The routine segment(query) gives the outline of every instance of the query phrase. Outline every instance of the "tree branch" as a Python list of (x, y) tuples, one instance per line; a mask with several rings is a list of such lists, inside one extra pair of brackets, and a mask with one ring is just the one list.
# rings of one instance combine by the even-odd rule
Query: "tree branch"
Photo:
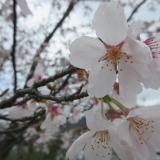
[(75, 100), (83, 98), (88, 96), (88, 93), (87, 92), (83, 92), (79, 94), (75, 94), (63, 96), (61, 97), (57, 97), (50, 95), (44, 95), (40, 93), (37, 91), (36, 90), (33, 94), (38, 98), (50, 100), (55, 101), (58, 103), (65, 101), (66, 102)]
[(0, 95), (0, 97), (4, 96), (9, 90), (10, 89), (7, 89), (3, 91)]
[(67, 85), (68, 81), (71, 76), (71, 75), (70, 73), (59, 87), (60, 88), (56, 89), (52, 95), (54, 96), (58, 93)]
[(33, 84), (33, 88), (37, 88), (45, 85), (50, 82), (52, 82), (59, 78), (60, 78), (68, 74), (70, 74), (76, 71), (77, 69), (78, 71), (78, 68), (71, 66), (71, 67), (63, 71), (62, 72), (48, 78), (44, 79), (40, 81), (38, 81)]
[(134, 9), (127, 20), (128, 21), (130, 21), (131, 20), (133, 16), (138, 10), (147, 0), (144, 0), (138, 4)]
[(54, 34), (57, 30), (62, 24), (66, 18), (73, 9), (74, 6), (77, 1), (73, 0), (71, 0), (71, 1), (66, 11), (61, 19), (57, 24), (50, 34), (47, 36), (43, 42), (40, 47), (37, 51), (36, 54), (33, 59), (34, 60), (31, 67), (30, 71), (26, 80), (24, 88), (25, 87), (26, 89), (27, 85), (27, 82), (33, 75), (35, 69), (38, 62), (37, 59), (39, 58), (40, 54), (44, 49), (46, 46), (46, 45), (50, 40), (53, 36)]
[(14, 74), (14, 92), (16, 92), (17, 86), (17, 80), (16, 65), (16, 60), (15, 56), (16, 48), (16, 41), (17, 27), (16, 28), (17, 24), (17, 19), (16, 4), (16, 0), (13, 0), (13, 42), (11, 55), (12, 59), (12, 62)]
[(25, 122), (33, 119), (39, 116), (41, 116), (45, 114), (45, 109), (42, 108), (39, 112), (35, 112), (33, 116), (26, 117), (17, 119), (11, 119), (5, 116), (0, 116), (0, 120), (1, 119), (13, 122)]
[(60, 78), (68, 74), (70, 74), (79, 69), (77, 68), (73, 67), (71, 67), (63, 71), (62, 72), (48, 78), (42, 80), (38, 82), (35, 82), (32, 87), (18, 90), (17, 91), (13, 96), (0, 102), (0, 108), (2, 109), (13, 106), (17, 99), (21, 97), (25, 97), (23, 96), (28, 95), (32, 97), (30, 98), (26, 98), (29, 100), (34, 97), (34, 98), (38, 98), (52, 100), (57, 102), (58, 103), (65, 101), (71, 101), (73, 100), (82, 98), (87, 96), (89, 95), (85, 92), (78, 94), (69, 95), (67, 96), (57, 97), (50, 95), (44, 95), (37, 91), (37, 88), (43, 86), (47, 85), (50, 82), (52, 82), (59, 78)]

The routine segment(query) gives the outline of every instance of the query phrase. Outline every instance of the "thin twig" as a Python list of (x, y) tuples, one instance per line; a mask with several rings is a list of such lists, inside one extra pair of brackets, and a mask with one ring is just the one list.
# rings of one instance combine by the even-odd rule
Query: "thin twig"
[(13, 42), (11, 55), (12, 59), (12, 62), (14, 74), (14, 94), (16, 92), (17, 86), (17, 79), (16, 64), (16, 60), (15, 56), (16, 50), (16, 41), (17, 27), (17, 19), (16, 4), (16, 0), (13, 0)]
[(26, 89), (27, 85), (27, 82), (33, 75), (35, 69), (38, 62), (37, 59), (39, 58), (40, 54), (45, 48), (48, 43), (53, 36), (57, 30), (62, 24), (66, 18), (73, 9), (74, 6), (77, 1), (73, 0), (71, 0), (71, 1), (66, 11), (63, 16), (52, 31), (45, 39), (38, 50), (37, 50), (36, 54), (33, 59), (34, 59), (34, 60), (31, 67), (30, 71), (26, 80), (24, 88), (25, 87)]
[(40, 114), (37, 114), (32, 117), (32, 119), (30, 119), (30, 121), (26, 123), (22, 126), (17, 128), (4, 130), (5, 131), (0, 131), (0, 134), (5, 134), (10, 133), (23, 131), (25, 129), (30, 125), (37, 122), (37, 120), (38, 122), (40, 118), (38, 117), (41, 116), (41, 117), (45, 114), (45, 110), (42, 110), (38, 113)]
[[(7, 107), (10, 107), (11, 106), (16, 102), (17, 98), (23, 97), (28, 94), (30, 96), (37, 96), (34, 98), (41, 98), (44, 96), (40, 94), (37, 90), (38, 87), (44, 86), (48, 84), (49, 82), (53, 82), (57, 79), (62, 77), (68, 74), (75, 72), (75, 71), (79, 69), (77, 68), (76, 68), (72, 66), (72, 67), (69, 68), (63, 71), (62, 72), (48, 78), (42, 80), (38, 82), (35, 82), (32, 87), (18, 90), (16, 92), (13, 96), (0, 102), (0, 108), (3, 109)], [(54, 100), (58, 102), (59, 98), (52, 96), (51, 100)], [(62, 100), (60, 100), (60, 101), (64, 101)], [(44, 98), (45, 100), (45, 95)], [(49, 97), (48, 98), (49, 100)]]
[(33, 119), (44, 114), (45, 113), (45, 109), (41, 109), (39, 112), (35, 113), (34, 114), (34, 115), (27, 117), (16, 119), (11, 119), (5, 116), (0, 116), (0, 120), (1, 119), (13, 122), (25, 122)]
[(34, 83), (33, 86), (33, 88), (37, 88), (43, 86), (45, 86), (47, 83), (55, 81), (55, 80), (64, 76), (71, 73), (76, 72), (74, 71), (78, 70), (78, 68), (71, 66), (71, 67), (63, 71), (62, 72), (48, 78), (42, 80)]
[(62, 90), (68, 83), (68, 81), (71, 76), (71, 75), (70, 73), (59, 87), (58, 89), (54, 91), (55, 92), (51, 94), (54, 96)]
[(133, 16), (138, 10), (147, 0), (144, 0), (138, 4), (134, 9), (127, 20), (128, 21), (130, 21), (131, 20)]
[(0, 97), (4, 96), (9, 90), (10, 89), (7, 89), (3, 91), (0, 95)]
[(79, 94), (84, 86), (84, 84), (82, 84), (74, 94), (74, 95)]

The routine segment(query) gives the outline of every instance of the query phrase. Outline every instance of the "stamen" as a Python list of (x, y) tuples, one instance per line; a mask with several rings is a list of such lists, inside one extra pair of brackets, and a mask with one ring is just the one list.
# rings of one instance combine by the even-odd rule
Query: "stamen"
[(137, 137), (141, 145), (142, 143), (143, 145), (143, 139), (145, 139), (149, 140), (149, 137), (146, 137), (145, 131), (146, 132), (148, 133), (146, 134), (150, 134), (154, 132), (153, 127), (154, 129), (153, 125), (150, 125), (155, 121), (150, 120), (142, 119), (144, 118), (135, 117), (133, 118), (127, 119), (129, 120), (131, 125), (133, 128), (137, 133)]

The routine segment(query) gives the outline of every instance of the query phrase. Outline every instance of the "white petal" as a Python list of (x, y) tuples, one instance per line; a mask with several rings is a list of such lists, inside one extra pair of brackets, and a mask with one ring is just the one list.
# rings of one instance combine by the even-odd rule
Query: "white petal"
[[(149, 144), (156, 148), (159, 148), (160, 146), (160, 140), (159, 136), (160, 130), (160, 122), (155, 122), (153, 123), (147, 127), (149, 129), (146, 130), (146, 127), (141, 128), (145, 131), (145, 133), (143, 137), (144, 140)], [(152, 124), (153, 128), (151, 128), (151, 126)]]
[(119, 126), (117, 131), (119, 139), (124, 148), (129, 149), (131, 146), (132, 148), (132, 140), (129, 129), (130, 129), (130, 123), (127, 121), (124, 122), (119, 125)]
[(51, 113), (48, 113), (46, 117), (46, 118), (41, 125), (40, 129), (41, 127), (42, 131), (43, 129), (50, 128), (51, 127), (53, 122), (52, 123)]
[(102, 39), (105, 43), (109, 45), (114, 46), (120, 43), (126, 38), (127, 34), (128, 27), (127, 22), (125, 17), (123, 8), (121, 6), (120, 7), (116, 1), (112, 0), (112, 1), (104, 3), (102, 3), (99, 7), (96, 12), (92, 23), (94, 28), (95, 28), (97, 36)]
[(30, 10), (26, 1), (27, 0), (17, 0), (17, 2), (22, 11), (25, 15), (32, 14), (31, 10)]
[(151, 81), (150, 80), (151, 76), (149, 70), (148, 65), (151, 61), (151, 53), (148, 47), (141, 42), (136, 40), (130, 39), (132, 38), (127, 38), (123, 46), (122, 47), (122, 51), (127, 53), (127, 56), (129, 56), (129, 58), (126, 62), (126, 59), (121, 59), (119, 65), (119, 74), (118, 76), (120, 93), (122, 97), (127, 97), (128, 99), (131, 97), (135, 96), (142, 91), (142, 88), (140, 83), (142, 83), (147, 87), (149, 87), (151, 85)]
[(150, 144), (146, 145), (148, 146), (148, 149), (150, 153), (150, 157), (149, 160), (158, 160), (157, 157), (156, 151), (154, 147), (153, 148)]
[(32, 79), (28, 80), (27, 85), (29, 87), (31, 87), (33, 84), (35, 80), (34, 78), (30, 78)]
[(91, 68), (93, 66), (97, 64), (99, 59), (106, 53), (106, 49), (102, 42), (99, 40), (98, 39), (85, 36), (81, 37), (72, 42), (69, 49), (72, 54), (69, 55), (69, 60), (71, 64), (77, 67), (85, 69)]
[(149, 64), (149, 68), (152, 74), (152, 78), (151, 76), (152, 80), (151, 78), (152, 82), (151, 88), (154, 89), (159, 89), (160, 87), (160, 63), (159, 59), (153, 58), (153, 59), (150, 65)]
[[(89, 74), (89, 80), (88, 92), (89, 96), (94, 97), (94, 96), (98, 98), (99, 98), (103, 97), (111, 92), (113, 88), (113, 84), (115, 83), (116, 79), (116, 74), (114, 66), (111, 64), (110, 63), (107, 67), (105, 64), (107, 62), (103, 62), (92, 68)], [(103, 65), (103, 69), (102, 67)]]
[(53, 121), (54, 125), (58, 125), (56, 126), (62, 125), (66, 123), (66, 117), (63, 115), (57, 115), (56, 117), (55, 115)]
[(85, 111), (86, 121), (88, 128), (93, 131), (100, 131), (107, 130), (109, 128), (109, 124), (111, 124), (103, 118), (101, 114), (94, 110), (87, 110), (89, 111)]
[(112, 97), (118, 101), (123, 105), (128, 108), (132, 108), (136, 106), (136, 97), (135, 96), (131, 96), (130, 94), (130, 99), (129, 100), (125, 97), (124, 96), (122, 97), (121, 95), (117, 94), (117, 91), (115, 90), (113, 90), (111, 94), (111, 98)]
[(137, 137), (137, 133), (131, 126), (130, 130), (130, 134), (132, 139), (132, 145), (133, 151), (132, 153), (135, 158), (136, 159), (141, 160), (145, 160), (143, 159), (147, 160), (151, 160), (149, 159), (150, 157), (150, 155), (148, 147), (144, 141), (143, 140), (143, 144), (142, 145), (139, 141), (138, 135)]
[(24, 109), (23, 108), (19, 106), (20, 107), (16, 106), (12, 106), (14, 107), (9, 108), (8, 112), (9, 110), (9, 118), (14, 119), (22, 118), (23, 117)]
[(100, 158), (96, 156), (97, 152), (96, 155), (93, 150), (91, 144), (92, 146), (91, 142), (88, 142), (86, 146), (85, 145), (84, 154), (85, 160), (92, 160), (90, 159), (95, 160)]
[(37, 102), (28, 102), (27, 105), (28, 110), (29, 110), (33, 113), (37, 110), (38, 106)]
[[(142, 87), (140, 83), (135, 76), (137, 75), (134, 70), (131, 69), (127, 66), (129, 65), (123, 64), (126, 62), (121, 62), (120, 68), (121, 66), (122, 71), (120, 71), (118, 76), (119, 86), (119, 91), (120, 91), (119, 93), (122, 98), (126, 99), (126, 101), (130, 101), (129, 100), (134, 98), (131, 97), (136, 97), (136, 95), (142, 91)], [(129, 108), (131, 107), (126, 106)]]
[[(110, 146), (106, 147), (106, 148), (102, 146), (104, 145), (100, 144), (95, 143), (97, 144), (94, 143), (91, 143), (91, 140), (90, 143), (89, 141), (85, 147), (84, 151), (84, 155), (86, 160), (110, 160), (110, 159), (112, 155), (112, 150)], [(108, 141), (107, 142), (108, 144)]]
[(91, 140), (91, 138), (94, 134), (95, 132), (90, 131), (88, 132), (87, 132), (82, 135), (76, 140), (75, 140), (71, 146), (68, 150), (66, 154), (67, 155), (65, 156), (71, 160), (73, 160), (77, 153), (83, 149), (86, 143), (90, 140)]
[(133, 21), (129, 27), (128, 32), (128, 37), (136, 39), (139, 39), (139, 35), (141, 34), (143, 26), (143, 23), (142, 22), (134, 21)]
[(38, 63), (38, 65), (37, 65), (35, 70), (34, 75), (41, 75), (41, 77), (44, 73), (44, 66), (43, 68), (42, 64)]
[(120, 144), (118, 137), (115, 133), (111, 132), (113, 133), (110, 132), (110, 143), (112, 147), (118, 156), (121, 160), (134, 160), (134, 158), (131, 152), (131, 151), (125, 149), (125, 147), (122, 147), (124, 146)]
[(24, 108), (23, 117), (28, 117), (32, 115), (33, 115), (33, 111), (27, 108), (25, 110)]
[[(134, 61), (138, 61), (140, 64), (140, 62), (144, 64), (150, 64), (150, 63), (152, 60), (152, 55), (150, 50), (149, 47), (142, 42), (128, 37), (129, 38), (126, 38), (125, 42), (122, 47), (122, 51), (127, 53), (127, 55), (131, 56)], [(128, 63), (131, 61), (126, 62)], [(133, 63), (134, 65), (134, 62)]]
[(158, 105), (154, 105), (156, 106), (143, 107), (136, 109), (135, 109), (131, 111), (130, 112), (129, 114), (136, 111), (137, 113), (141, 113), (139, 115), (144, 118), (150, 118), (159, 117), (160, 113), (160, 106)]
[(135, 109), (131, 110), (128, 114), (126, 118), (128, 119), (134, 117), (141, 116), (142, 114), (140, 110), (138, 109)]

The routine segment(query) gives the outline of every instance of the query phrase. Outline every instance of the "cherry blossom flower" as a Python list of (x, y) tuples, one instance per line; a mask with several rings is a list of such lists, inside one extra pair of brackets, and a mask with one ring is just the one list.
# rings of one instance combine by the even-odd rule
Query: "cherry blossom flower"
[(160, 33), (157, 34), (153, 37), (151, 37), (144, 41), (144, 42), (148, 47), (149, 45), (150, 51), (151, 49), (153, 59), (152, 62), (149, 66), (152, 74), (152, 83), (151, 88), (155, 89), (159, 89), (160, 87), (160, 79), (159, 81), (160, 77)]
[(140, 37), (140, 35), (142, 32), (143, 27), (143, 23), (138, 21), (133, 21), (130, 25), (128, 31), (127, 36), (131, 38), (133, 38), (138, 40), (142, 39)]
[(156, 106), (152, 107), (146, 107), (135, 109), (130, 111), (126, 117), (127, 121), (122, 122), (119, 126), (118, 129), (119, 138), (123, 147), (125, 147), (131, 151), (136, 160), (156, 160), (156, 152), (155, 148), (156, 148), (160, 147), (160, 141), (159, 137), (160, 129), (160, 116), (159, 118), (160, 113), (159, 106)]
[[(81, 102), (84, 103), (88, 103), (91, 98), (90, 96), (86, 97), (85, 97), (81, 99)], [(86, 92), (88, 87), (88, 81), (82, 88), (81, 93), (84, 92)]]
[(73, 110), (72, 115), (68, 118), (70, 119), (68, 119), (70, 123), (74, 124), (75, 123), (79, 123), (77, 122), (81, 119), (81, 115), (82, 107), (81, 106), (77, 106), (73, 108)]
[(51, 133), (49, 132), (43, 131), (40, 135), (40, 137), (36, 140), (35, 144), (44, 144), (48, 142), (52, 139), (53, 139), (53, 137)]
[(49, 154), (50, 151), (48, 145), (43, 145), (42, 151), (47, 154)]
[(33, 145), (36, 152), (37, 150), (37, 152), (41, 151), (47, 154), (49, 153), (49, 149), (47, 143), (53, 139), (54, 139), (54, 138), (50, 132), (43, 131), (40, 135), (40, 136), (35, 142)]
[(33, 116), (33, 110), (26, 105), (28, 104), (21, 104), (23, 105), (15, 106), (14, 106), (8, 109), (9, 114), (8, 112), (8, 114), (9, 118), (14, 119), (22, 118), (31, 116), (32, 114)]
[(29, 127), (26, 131), (26, 132), (23, 136), (27, 142), (28, 141), (31, 139), (36, 135), (37, 135), (37, 132), (35, 128), (33, 127)]
[(27, 86), (29, 86), (29, 87), (33, 85), (34, 81), (38, 81), (42, 80), (42, 76), (44, 73), (44, 67), (40, 64), (38, 64), (36, 68), (34, 73), (33, 78), (32, 78), (27, 82)]
[[(150, 79), (151, 83), (150, 86), (146, 86), (154, 89), (156, 89), (160, 88), (160, 80), (159, 82), (160, 76), (160, 33), (156, 34), (155, 36), (151, 37), (144, 41), (144, 45), (145, 44), (149, 47), (152, 54), (152, 61), (149, 65), (148, 67), (149, 67), (148, 69), (151, 73), (152, 77)], [(142, 32), (143, 24), (141, 22), (133, 21), (130, 26), (128, 32), (128, 36), (136, 39), (141, 41), (141, 39), (140, 35)]]
[[(116, 140), (112, 142), (111, 140), (115, 138), (115, 135), (112, 139), (112, 135), (114, 134), (109, 134), (110, 122), (105, 120), (106, 119), (102, 118), (101, 113), (95, 112), (94, 110), (90, 110), (85, 112), (86, 117), (86, 121), (87, 125), (90, 130), (82, 135), (75, 141), (73, 143), (67, 152), (66, 155), (70, 160), (73, 160), (77, 153), (84, 148), (84, 155), (86, 160), (92, 160), (90, 159), (96, 160), (94, 159), (105, 160), (110, 160), (110, 159), (112, 155), (112, 146), (116, 146), (116, 149), (117, 153), (120, 153), (120, 158), (123, 158), (123, 160), (128, 160), (127, 158), (131, 157), (130, 158), (130, 160), (134, 160), (132, 158), (132, 156), (130, 156), (130, 152), (123, 150), (123, 148), (119, 147), (118, 143)], [(112, 131), (113, 132), (114, 132), (113, 128)], [(85, 149), (84, 147), (85, 145)]]
[(44, 154), (49, 154), (50, 151), (48, 145), (46, 144), (42, 144), (40, 145), (36, 143), (34, 143), (33, 147), (34, 145), (34, 150), (37, 152), (41, 152), (39, 151), (46, 153)]
[[(131, 96), (135, 96), (143, 90), (140, 83), (144, 83), (144, 85), (148, 85), (148, 81), (150, 77), (150, 73), (148, 73), (148, 64), (152, 61), (151, 52), (148, 46), (142, 42), (133, 38), (127, 37), (128, 27), (123, 8), (115, 1), (114, 0), (101, 4), (97, 10), (94, 16), (93, 23), (92, 23), (97, 35), (100, 39), (84, 36), (77, 39), (71, 44), (69, 49), (71, 53), (69, 59), (71, 64), (79, 68), (86, 69), (90, 69), (88, 82), (89, 84), (88, 89), (88, 94), (93, 97), (95, 96), (99, 98), (111, 93), (114, 83), (116, 82), (116, 78), (118, 78), (120, 95), (125, 98), (129, 100)], [(118, 76), (115, 75), (118, 70)]]
[(88, 74), (85, 70), (81, 70), (81, 69), (77, 71), (76, 72), (78, 76), (78, 79), (81, 80), (87, 80), (88, 76)]
[(66, 122), (66, 118), (64, 110), (61, 106), (54, 105), (53, 103), (50, 103), (50, 110), (46, 117), (46, 118), (42, 124), (41, 127), (42, 130), (46, 130), (48, 132), (54, 133), (59, 131), (59, 126), (65, 124)]
[(39, 107), (39, 106), (36, 100), (32, 99), (34, 100), (32, 100), (28, 102), (27, 102), (26, 106), (27, 104), (28, 109), (32, 111), (34, 113)]
[(71, 139), (73, 134), (72, 131), (68, 131), (70, 132), (66, 132), (64, 133), (62, 139), (61, 137), (62, 143), (61, 148), (64, 149), (68, 149), (68, 148), (70, 144), (69, 139), (70, 141), (70, 137)]
[(32, 101), (28, 101), (27, 103), (17, 106), (14, 106), (8, 109), (9, 113), (9, 117), (12, 119), (16, 119), (26, 117), (32, 116), (36, 111), (39, 107), (40, 109), (39, 105), (36, 100), (30, 100)]
[(17, 2), (20, 8), (25, 15), (32, 14), (31, 10), (30, 10), (26, 1), (27, 0), (17, 0)]

